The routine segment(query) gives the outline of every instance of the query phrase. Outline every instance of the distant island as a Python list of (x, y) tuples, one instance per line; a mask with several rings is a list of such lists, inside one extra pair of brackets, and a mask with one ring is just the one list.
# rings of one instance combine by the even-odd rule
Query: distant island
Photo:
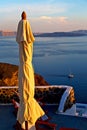
[[(34, 33), (34, 36), (37, 37), (70, 37), (83, 36), (87, 36), (87, 30), (75, 30), (77, 31), (63, 32), (59, 32), (45, 33)], [(0, 36), (16, 36), (16, 31), (11, 31), (13, 32), (9, 31), (0, 31)]]
[(70, 37), (83, 36), (87, 36), (87, 30), (76, 30), (78, 31), (65, 32), (60, 32), (46, 33), (37, 33), (33, 35), (36, 37)]
[(0, 31), (0, 36), (16, 36), (16, 32), (14, 31)]

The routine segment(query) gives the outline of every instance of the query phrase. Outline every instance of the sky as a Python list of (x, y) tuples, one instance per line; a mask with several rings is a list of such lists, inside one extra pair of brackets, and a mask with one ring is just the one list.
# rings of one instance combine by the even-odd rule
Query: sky
[(21, 15), (22, 11), (26, 11), (27, 15), (27, 19), (28, 19), (31, 25), (33, 32), (64, 32), (78, 30), (87, 30), (87, 0), (1, 0), (0, 3), (0, 30), (11, 31), (15, 31), (17, 30), (17, 26), (20, 19), (21, 19)]

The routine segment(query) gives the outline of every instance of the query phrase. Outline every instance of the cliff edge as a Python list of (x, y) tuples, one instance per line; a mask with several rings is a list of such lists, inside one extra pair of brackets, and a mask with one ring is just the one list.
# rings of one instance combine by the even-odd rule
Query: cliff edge
[[(16, 65), (14, 65), (6, 63), (0, 63), (0, 86), (18, 86), (18, 66)], [(35, 74), (35, 86), (44, 85), (42, 86), (48, 85), (48, 84), (42, 76), (38, 74)]]

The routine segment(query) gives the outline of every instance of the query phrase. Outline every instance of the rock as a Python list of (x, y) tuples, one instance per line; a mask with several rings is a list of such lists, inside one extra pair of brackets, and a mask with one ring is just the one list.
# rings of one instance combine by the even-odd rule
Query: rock
[[(18, 66), (16, 65), (14, 65), (6, 63), (0, 63), (0, 86), (18, 86)], [(42, 86), (47, 85), (48, 85), (48, 84), (41, 75), (37, 74), (35, 74), (35, 86), (44, 85)]]

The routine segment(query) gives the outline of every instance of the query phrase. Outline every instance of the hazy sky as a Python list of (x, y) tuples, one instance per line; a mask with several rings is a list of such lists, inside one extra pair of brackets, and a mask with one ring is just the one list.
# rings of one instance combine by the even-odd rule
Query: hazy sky
[(7, 30), (16, 31), (18, 22), (20, 19), (21, 13), (24, 9), (26, 11), (28, 20), (29, 20), (33, 30), (33, 32), (44, 32), (69, 31), (81, 29), (87, 29), (87, 0), (0, 0), (0, 30)]

